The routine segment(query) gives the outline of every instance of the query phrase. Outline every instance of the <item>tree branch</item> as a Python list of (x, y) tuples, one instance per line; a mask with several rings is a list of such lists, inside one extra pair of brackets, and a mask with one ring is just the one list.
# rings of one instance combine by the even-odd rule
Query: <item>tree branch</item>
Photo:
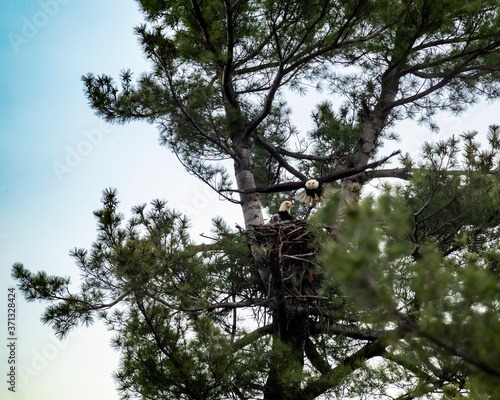
[(386, 178), (395, 178), (407, 181), (413, 179), (413, 173), (416, 169), (409, 170), (405, 168), (396, 168), (394, 169), (384, 169), (378, 170), (366, 171), (362, 174), (360, 179), (363, 183), (369, 181), (373, 179)]
[(407, 327), (413, 331), (448, 353), (458, 357), (482, 371), (487, 373), (496, 377), (500, 377), (500, 371), (489, 366), (485, 362), (463, 350), (457, 348), (456, 346), (448, 344), (440, 338), (428, 332), (417, 323), (414, 319), (407, 316), (401, 316)]
[(314, 399), (332, 388), (335, 383), (342, 380), (359, 367), (365, 361), (377, 356), (382, 356), (385, 352), (388, 345), (387, 338), (380, 338), (365, 345), (359, 350), (350, 356), (346, 358), (336, 367), (323, 374), (317, 379), (312, 381), (293, 395), (290, 399), (294, 400)]
[[(328, 175), (316, 179), (321, 183), (328, 183), (348, 177), (356, 175), (368, 169), (377, 167), (388, 161), (392, 157), (400, 153), (400, 151), (395, 151), (390, 155), (378, 161), (370, 163), (365, 165), (334, 172)], [(307, 179), (297, 182), (289, 182), (248, 189), (242, 191), (235, 189), (226, 189), (225, 191), (244, 193), (270, 193), (290, 191), (297, 190), (303, 188), (307, 180)]]
[(235, 352), (242, 349), (262, 337), (270, 334), (273, 332), (274, 328), (273, 324), (269, 324), (259, 328), (247, 334), (241, 338), (235, 341), (233, 345), (233, 349)]
[(221, 190), (216, 188), (215, 186), (202, 176), (187, 165), (182, 159), (179, 155), (175, 148), (173, 151), (175, 155), (179, 161), (185, 168), (189, 173), (195, 176), (199, 179), (206, 184), (221, 196), (228, 201), (229, 201), (235, 204), (241, 204), (241, 202), (221, 193), (229, 190)]
[(307, 357), (315, 369), (316, 368), (323, 376), (331, 371), (331, 367), (328, 362), (326, 358), (321, 356), (318, 351), (316, 346), (309, 337), (305, 342), (304, 351)]
[[(495, 44), (493, 44), (484, 48), (468, 53), (467, 59), (455, 67), (437, 83), (431, 86), (427, 89), (423, 91), (412, 96), (400, 99), (392, 102), (386, 106), (389, 110), (399, 106), (413, 102), (427, 96), (432, 93), (448, 85), (451, 81), (463, 71), (466, 65), (472, 61), (477, 59), (480, 55), (488, 52), (499, 45), (496, 41)], [(452, 58), (461, 58), (465, 55), (461, 53), (460, 57), (456, 56)]]
[(214, 145), (220, 149), (226, 154), (233, 158), (235, 156), (233, 151), (222, 142), (213, 138), (208, 134), (204, 130), (192, 117), (188, 112), (176, 94), (174, 84), (171, 76), (169, 72), (165, 68), (165, 75), (167, 79), (170, 91), (176, 104), (189, 122), (201, 136)]
[(191, 1), (193, 7), (194, 15), (202, 32), (205, 43), (208, 48), (213, 54), (217, 56), (219, 52), (212, 41), (208, 30), (208, 26), (203, 16), (199, 5), (196, 0)]
[(311, 334), (316, 335), (322, 333), (330, 333), (336, 335), (347, 337), (359, 340), (372, 341), (377, 339), (382, 336), (382, 332), (376, 332), (370, 329), (364, 329), (358, 326), (350, 325), (343, 325), (330, 320), (323, 323), (316, 323), (313, 327)]
[(233, 32), (234, 28), (232, 18), (233, 9), (230, 4), (228, 0), (225, 1), (226, 7), (226, 13), (227, 35), (227, 58), (225, 63), (224, 63), (222, 75), (222, 87), (224, 95), (230, 103), (232, 107), (239, 108), (233, 89), (231, 85), (231, 75), (233, 64), (234, 38), (234, 34)]
[(202, 300), (206, 302), (206, 305), (201, 306), (197, 307), (181, 307), (167, 302), (161, 298), (150, 293), (148, 294), (152, 299), (169, 308), (174, 310), (188, 313), (192, 312), (211, 311), (221, 309), (234, 309), (250, 307), (257, 306), (262, 306), (270, 303), (274, 299), (248, 299), (244, 301), (238, 302), (231, 302), (209, 303), (206, 299), (193, 298), (194, 301), (198, 301)]
[(336, 155), (332, 154), (327, 156), (313, 155), (302, 152), (294, 152), (281, 148), (276, 148), (276, 151), (283, 155), (291, 157), (298, 159), (304, 159), (314, 161), (331, 161), (335, 159)]
[(270, 112), (272, 108), (272, 104), (274, 100), (275, 95), (279, 88), (282, 80), (285, 75), (283, 73), (283, 65), (281, 59), (278, 66), (278, 70), (272, 84), (264, 101), (263, 106), (261, 112), (252, 119), (247, 125), (245, 129), (244, 136), (249, 138), (258, 126), (267, 116)]
[(286, 160), (275, 147), (261, 136), (258, 133), (254, 132), (253, 136), (256, 141), (256, 144), (260, 147), (268, 151), (276, 160), (282, 167), (298, 178), (303, 180), (307, 180), (307, 177), (288, 163)]

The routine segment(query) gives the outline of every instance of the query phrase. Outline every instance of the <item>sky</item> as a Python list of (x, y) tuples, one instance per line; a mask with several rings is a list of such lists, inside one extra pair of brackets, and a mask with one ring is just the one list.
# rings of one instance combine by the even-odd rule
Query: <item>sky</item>
[[(73, 248), (89, 248), (96, 237), (96, 224), (92, 212), (99, 208), (102, 191), (109, 187), (117, 188), (121, 202), (120, 210), (129, 217), (131, 207), (158, 198), (167, 199), (171, 207), (187, 213), (191, 220), (193, 239), (198, 240), (209, 231), (212, 217), (223, 214), (227, 222), (244, 225), (238, 207), (225, 202), (187, 173), (172, 154), (158, 143), (158, 132), (155, 126), (139, 123), (108, 125), (93, 114), (83, 93), (82, 75), (107, 73), (117, 79), (122, 69), (131, 69), (137, 76), (148, 68), (132, 29), (143, 21), (135, 1), (129, 0), (3, 0), (0, 15), (0, 329), (0, 399), (119, 399), (111, 373), (118, 369), (119, 355), (109, 346), (112, 335), (101, 323), (75, 329), (64, 342), (56, 338), (52, 329), (39, 321), (46, 304), (27, 303), (16, 288), (15, 350), (16, 362), (16, 393), (8, 391), (7, 377), (10, 352), (7, 327), (8, 290), (16, 285), (10, 276), (12, 264), (19, 261), (32, 271), (45, 270), (48, 274), (71, 277), (73, 290), (78, 288), (79, 271), (68, 253)], [(424, 139), (437, 140), (468, 130), (478, 130), (484, 138), (489, 124), (500, 123), (499, 103), (488, 105), (481, 103), (457, 118), (447, 114), (438, 115), (441, 132), (432, 134), (424, 127), (408, 122), (398, 124), (395, 129), (404, 140), (381, 150), (381, 157), (398, 148), (417, 156)], [(295, 124), (302, 132), (311, 128), (309, 116), (313, 102), (297, 95), (289, 98)]]
[[(169, 151), (158, 144), (158, 132), (155, 126), (137, 123), (122, 126), (107, 124), (94, 115), (83, 93), (82, 75), (105, 73), (118, 78), (121, 70), (130, 69), (138, 75), (148, 69), (133, 29), (143, 21), (135, 1), (113, 0), (3, 0), (0, 15), (0, 330), (0, 399), (118, 399), (112, 374), (118, 367), (119, 355), (110, 348), (111, 333), (100, 323), (77, 329), (63, 343), (55, 338), (52, 328), (41, 323), (40, 317), (46, 305), (42, 303), (27, 303), (17, 290), (16, 325), (17, 342), (16, 351), (17, 380), (15, 395), (7, 390), (6, 375), (8, 371), (7, 309), (8, 289), (16, 285), (10, 276), (13, 263), (20, 262), (32, 271), (45, 270), (49, 275), (69, 276), (76, 291), (79, 283), (79, 271), (68, 253), (73, 248), (89, 248), (96, 237), (96, 225), (93, 211), (99, 208), (102, 191), (109, 187), (117, 188), (121, 202), (120, 210), (129, 217), (131, 207), (158, 198), (167, 198), (171, 207), (187, 212), (192, 220), (192, 232), (196, 239), (210, 230), (210, 217), (227, 213), (228, 205), (188, 174)], [(234, 206), (234, 222), (243, 223), (238, 211)]]

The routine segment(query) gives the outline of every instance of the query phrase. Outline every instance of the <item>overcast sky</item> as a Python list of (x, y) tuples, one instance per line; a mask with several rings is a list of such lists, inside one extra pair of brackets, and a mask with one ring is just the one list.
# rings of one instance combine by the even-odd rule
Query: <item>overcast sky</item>
[[(118, 189), (122, 212), (129, 216), (131, 206), (166, 197), (170, 206), (187, 212), (192, 221), (192, 233), (196, 240), (210, 229), (210, 218), (224, 214), (228, 223), (243, 223), (239, 210), (225, 202), (219, 202), (217, 197), (185, 172), (168, 150), (158, 145), (158, 132), (154, 126), (136, 123), (123, 126), (108, 125), (96, 117), (84, 97), (81, 76), (89, 72), (109, 74), (117, 78), (122, 69), (130, 69), (138, 74), (148, 69), (132, 29), (143, 20), (133, 0), (3, 0), (0, 16), (0, 256), (0, 342), (1, 399), (119, 399), (111, 376), (118, 366), (118, 355), (108, 346), (112, 335), (99, 322), (89, 328), (79, 328), (63, 343), (55, 338), (52, 329), (41, 324), (40, 319), (45, 304), (27, 303), (17, 291), (16, 333), (17, 379), (15, 396), (7, 391), (6, 377), (8, 365), (6, 328), (7, 292), (14, 283), (9, 276), (13, 262), (21, 262), (32, 271), (44, 270), (50, 274), (70, 276), (76, 288), (80, 274), (68, 252), (75, 247), (89, 248), (96, 236), (93, 211), (99, 207), (102, 190), (110, 186)], [(381, 151), (381, 155), (388, 154), (394, 148), (402, 148), (416, 155), (424, 137), (438, 139), (467, 130), (478, 129), (484, 138), (488, 124), (499, 123), (499, 104), (487, 107), (483, 104), (475, 107), (458, 119), (445, 114), (439, 118), (442, 128), (439, 134), (430, 135), (425, 128), (411, 123), (399, 124), (397, 130), (404, 142)], [(291, 100), (296, 125), (303, 130), (310, 129), (309, 102), (295, 95)]]

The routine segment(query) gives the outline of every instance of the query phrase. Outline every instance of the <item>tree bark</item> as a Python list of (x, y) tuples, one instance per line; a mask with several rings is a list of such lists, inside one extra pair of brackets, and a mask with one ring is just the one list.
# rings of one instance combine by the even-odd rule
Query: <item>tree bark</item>
[[(367, 164), (375, 149), (378, 140), (386, 124), (392, 108), (392, 104), (396, 98), (399, 88), (400, 78), (398, 74), (399, 69), (397, 65), (389, 66), (382, 78), (381, 89), (379, 100), (373, 111), (365, 115), (365, 121), (360, 139), (359, 138), (358, 144), (353, 156), (354, 167), (359, 167)], [(354, 176), (346, 179), (342, 183), (342, 187), (346, 204), (351, 204), (358, 200), (359, 190), (353, 189), (356, 182), (358, 182), (358, 177)], [(401, 53), (395, 49), (395, 53)], [(400, 55), (394, 57), (392, 57), (397, 59)]]
[[(241, 143), (235, 150), (237, 154), (237, 157), (234, 162), (234, 168), (236, 181), (238, 190), (242, 191), (246, 189), (255, 188), (255, 182), (252, 170), (251, 153), (251, 143)], [(248, 230), (251, 225), (260, 225), (264, 223), (261, 204), (258, 193), (240, 193), (240, 200), (246, 228)]]

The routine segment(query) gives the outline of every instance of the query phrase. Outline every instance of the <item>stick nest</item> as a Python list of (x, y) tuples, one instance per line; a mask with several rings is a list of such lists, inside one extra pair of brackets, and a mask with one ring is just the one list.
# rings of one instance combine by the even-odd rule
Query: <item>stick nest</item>
[(253, 225), (255, 243), (259, 249), (256, 261), (259, 269), (264, 272), (268, 279), (277, 280), (281, 278), (281, 282), (273, 282), (282, 287), (286, 297), (301, 298), (299, 297), (312, 298), (316, 297), (321, 278), (317, 271), (317, 263), (316, 258), (318, 251), (314, 246), (314, 236), (307, 230), (307, 221), (281, 221), (264, 225)]

